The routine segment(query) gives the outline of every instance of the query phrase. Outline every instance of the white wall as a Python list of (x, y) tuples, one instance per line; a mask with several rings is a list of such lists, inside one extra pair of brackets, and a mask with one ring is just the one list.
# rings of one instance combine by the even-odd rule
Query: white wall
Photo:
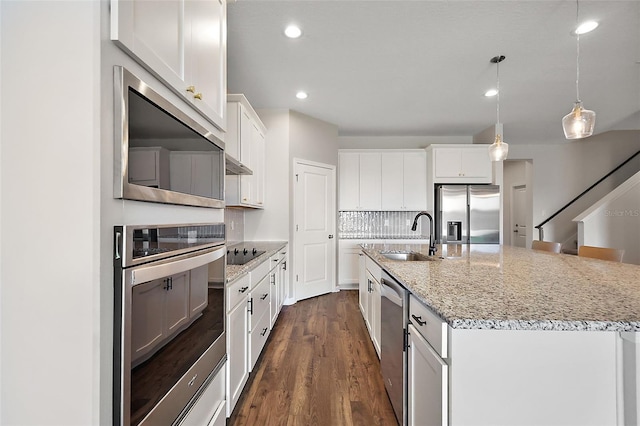
[(338, 128), (334, 125), (292, 110), (290, 113), (290, 157), (303, 159), (316, 162), (337, 166), (338, 162)]
[(640, 264), (640, 172), (615, 191), (603, 199), (601, 204), (580, 218), (583, 223), (579, 225), (579, 244), (601, 247), (608, 247), (626, 250), (623, 259), (624, 263)]
[[(533, 168), (533, 215), (532, 219), (534, 226), (540, 223), (596, 181), (640, 149), (640, 131), (613, 131), (585, 139), (569, 142), (560, 140), (554, 144), (510, 145), (509, 160), (532, 160)], [(571, 219), (621, 183), (621, 179), (615, 179), (610, 182), (604, 183), (591, 196), (576, 204), (573, 208), (544, 227), (545, 241), (563, 241), (578, 231)], [(533, 238), (538, 239), (537, 230), (533, 229)]]
[(99, 55), (100, 4), (96, 2), (5, 2), (1, 5), (2, 75), (2, 153), (1, 157), (2, 207), (0, 227), (2, 234), (2, 307), (2, 381), (1, 385), (2, 424), (51, 424), (78, 425), (97, 424), (99, 400), (99, 325), (96, 321), (100, 277), (98, 224), (100, 203), (99, 132), (101, 123), (99, 97), (100, 80)]
[[(164, 96), (188, 110), (185, 103), (109, 41), (109, 1), (45, 2), (1, 1), (1, 5), (2, 81), (0, 150), (0, 223), (2, 262), (0, 274), (1, 292), (1, 424), (55, 424), (66, 425), (111, 424), (113, 315), (113, 226), (117, 224), (223, 222), (223, 211), (219, 210), (118, 200), (113, 198), (114, 137), (113, 132), (113, 64), (123, 65), (147, 82)], [(213, 127), (191, 110), (188, 114), (208, 128)]]
[(100, 367), (100, 382), (95, 385), (93, 392), (100, 396), (100, 424), (112, 424), (112, 379), (113, 305), (113, 226), (124, 224), (163, 224), (224, 222), (224, 210), (124, 200), (113, 198), (114, 160), (114, 143), (113, 65), (122, 65), (149, 85), (157, 92), (215, 135), (222, 135), (214, 126), (192, 109), (184, 100), (169, 89), (148, 71), (126, 54), (109, 39), (109, 2), (104, 0), (101, 4), (101, 26), (100, 67), (101, 77), (100, 100), (101, 104), (100, 115), (102, 119), (100, 129), (99, 178), (100, 192), (99, 244), (96, 249), (100, 255), (99, 260), (100, 268), (99, 295), (95, 302), (95, 316), (94, 320), (95, 338), (99, 343), (97, 359)]
[[(504, 226), (504, 245), (513, 245), (514, 227), (511, 220), (512, 210), (512, 189), (514, 186), (527, 185), (529, 195), (531, 195), (530, 188), (531, 184), (527, 180), (527, 167), (528, 162), (523, 160), (508, 160), (504, 162), (503, 171), (504, 175), (503, 179), (504, 185), (503, 189), (504, 207), (504, 218), (503, 222)], [(531, 235), (532, 224), (530, 213), (527, 218), (527, 229)]]

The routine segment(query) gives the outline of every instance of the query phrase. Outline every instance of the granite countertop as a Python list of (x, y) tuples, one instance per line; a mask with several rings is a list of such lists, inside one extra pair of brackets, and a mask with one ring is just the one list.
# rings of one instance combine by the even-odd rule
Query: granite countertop
[[(445, 259), (416, 262), (393, 261), (381, 255), (380, 251), (407, 250), (406, 245), (363, 244), (364, 252), (400, 282), (419, 299), (431, 308), (453, 328), (470, 329), (569, 330), (616, 331), (640, 332), (640, 266), (499, 245), (439, 245), (437, 255)], [(411, 250), (427, 254), (429, 245), (411, 245)]]
[(241, 277), (247, 273), (287, 245), (288, 241), (246, 241), (244, 242), (234, 243), (227, 246), (228, 251), (237, 248), (241, 250), (245, 247), (250, 250), (254, 247), (259, 250), (265, 250), (265, 253), (243, 265), (226, 265), (226, 282), (230, 283)]

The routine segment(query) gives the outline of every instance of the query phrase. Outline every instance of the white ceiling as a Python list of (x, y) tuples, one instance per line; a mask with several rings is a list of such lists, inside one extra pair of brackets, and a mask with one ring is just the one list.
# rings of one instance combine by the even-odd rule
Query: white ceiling
[[(576, 42), (570, 31), (576, 26), (576, 1), (561, 0), (460, 1), (287, 1), (239, 0), (228, 4), (228, 93), (244, 93), (255, 108), (289, 108), (337, 125), (342, 136), (472, 136), (492, 126), (496, 120), (496, 98), (486, 98), (482, 94), (496, 84), (496, 67), (489, 59), (499, 54), (507, 56), (500, 66), (500, 114), (506, 141), (512, 143), (543, 143), (562, 139), (561, 118), (571, 110), (575, 98)], [(599, 29), (580, 37), (580, 95), (585, 107), (596, 112), (596, 133), (614, 129), (640, 129), (640, 0), (616, 1), (580, 0), (580, 20), (595, 19), (601, 23)], [(302, 28), (303, 36), (292, 41), (282, 34), (288, 23), (296, 23)], [(303, 102), (294, 96), (301, 88), (310, 94)]]

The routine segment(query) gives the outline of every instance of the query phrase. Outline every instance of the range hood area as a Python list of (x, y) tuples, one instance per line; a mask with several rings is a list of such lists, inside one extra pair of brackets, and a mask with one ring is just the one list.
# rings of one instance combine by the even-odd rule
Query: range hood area
[(225, 153), (226, 175), (253, 175), (253, 171), (246, 166), (235, 159), (228, 154)]

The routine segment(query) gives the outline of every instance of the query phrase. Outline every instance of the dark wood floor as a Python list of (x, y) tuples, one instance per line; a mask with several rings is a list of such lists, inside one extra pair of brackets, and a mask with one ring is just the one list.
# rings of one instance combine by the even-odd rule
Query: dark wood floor
[(358, 307), (358, 291), (342, 291), (298, 302), (294, 305), (283, 307), (277, 322), (258, 362), (229, 420), (230, 425), (397, 425), (393, 410), (383, 385), (379, 362)]

